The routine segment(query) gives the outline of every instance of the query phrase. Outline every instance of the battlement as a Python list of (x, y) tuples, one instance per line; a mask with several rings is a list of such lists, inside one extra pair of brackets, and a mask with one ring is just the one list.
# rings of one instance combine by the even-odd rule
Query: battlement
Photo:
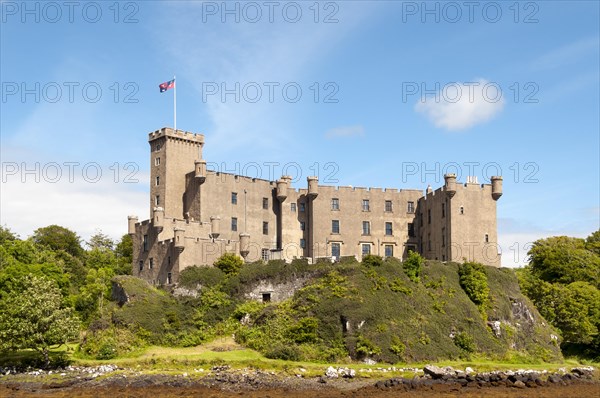
[(195, 133), (188, 132), (181, 130), (173, 130), (172, 128), (164, 127), (159, 130), (149, 133), (149, 142), (150, 142), (162, 137), (169, 137), (191, 142), (195, 143), (204, 144), (204, 135)]

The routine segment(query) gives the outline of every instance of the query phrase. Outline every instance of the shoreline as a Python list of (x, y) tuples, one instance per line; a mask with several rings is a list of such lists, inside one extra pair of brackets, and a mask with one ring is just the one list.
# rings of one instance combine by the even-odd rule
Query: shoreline
[[(125, 396), (132, 397), (152, 395), (163, 396), (208, 396), (217, 398), (238, 396), (257, 397), (331, 397), (354, 396), (358, 397), (417, 396), (435, 396), (439, 394), (465, 397), (486, 395), (495, 396), (525, 396), (530, 397), (574, 396), (600, 396), (600, 380), (597, 369), (586, 367), (573, 368), (570, 372), (498, 371), (477, 373), (428, 365), (421, 376), (385, 378), (369, 378), (352, 376), (343, 368), (328, 368), (322, 376), (311, 377), (291, 376), (273, 372), (249, 369), (231, 369), (227, 366), (215, 366), (204, 374), (192, 373), (169, 374), (165, 372), (149, 373), (139, 370), (125, 369), (110, 365), (103, 365), (95, 368), (77, 367), (55, 371), (34, 371), (0, 376), (0, 395), (10, 397), (20, 397), (40, 394), (55, 397), (106, 397)], [(331, 369), (336, 370), (337, 376), (332, 375)]]

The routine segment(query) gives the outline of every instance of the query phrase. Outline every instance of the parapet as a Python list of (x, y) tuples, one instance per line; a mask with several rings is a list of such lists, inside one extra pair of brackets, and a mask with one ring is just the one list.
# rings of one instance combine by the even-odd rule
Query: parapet
[(159, 130), (149, 133), (149, 142), (157, 139), (163, 137), (170, 137), (191, 142), (195, 143), (204, 144), (204, 135), (195, 133), (188, 132), (181, 130), (173, 130), (172, 128), (164, 127)]

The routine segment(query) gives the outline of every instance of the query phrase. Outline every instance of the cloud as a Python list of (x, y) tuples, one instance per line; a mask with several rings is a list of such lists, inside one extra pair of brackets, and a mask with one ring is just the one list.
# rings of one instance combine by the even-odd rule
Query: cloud
[(85, 180), (78, 170), (72, 174), (74, 178), (69, 177), (67, 173), (63, 173), (58, 179), (54, 177), (58, 174), (40, 171), (37, 176), (33, 173), (28, 174), (4, 175), (0, 193), (0, 214), (2, 214), (2, 223), (23, 238), (31, 235), (35, 229), (53, 224), (61, 225), (75, 231), (83, 240), (87, 240), (99, 229), (113, 239), (120, 239), (127, 231), (127, 214), (138, 215), (140, 220), (148, 218), (149, 211), (147, 191), (139, 188), (148, 186), (148, 175), (138, 175), (139, 183), (114, 182), (113, 176), (106, 172), (97, 183), (90, 179)]
[(330, 139), (350, 137), (360, 137), (364, 136), (364, 127), (361, 125), (356, 125), (352, 126), (348, 126), (336, 127), (329, 130), (325, 133), (326, 138)]
[(533, 61), (531, 65), (533, 70), (539, 71), (540, 70), (559, 68), (579, 62), (581, 58), (588, 57), (593, 57), (597, 59), (600, 43), (600, 39), (596, 36), (589, 37), (585, 37), (552, 50), (544, 54)]
[(415, 104), (415, 110), (426, 115), (429, 120), (437, 127), (452, 131), (466, 130), (476, 125), (484, 123), (490, 120), (504, 109), (505, 102), (501, 95), (502, 91), (498, 84), (480, 79), (474, 82), (456, 83), (449, 84), (440, 89), (434, 96), (423, 97)]

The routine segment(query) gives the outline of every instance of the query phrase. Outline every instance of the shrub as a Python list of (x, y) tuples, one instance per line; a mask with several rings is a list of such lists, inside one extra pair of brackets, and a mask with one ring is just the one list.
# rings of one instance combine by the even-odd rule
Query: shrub
[(224, 272), (225, 274), (229, 275), (238, 273), (244, 264), (244, 262), (242, 258), (232, 253), (225, 253), (215, 261), (214, 266)]
[(413, 282), (418, 283), (419, 281), (419, 276), (421, 272), (424, 261), (423, 257), (417, 253), (410, 250), (408, 257), (403, 263), (403, 268), (405, 273)]
[(406, 349), (406, 348), (405, 344), (401, 341), (399, 337), (393, 335), (392, 340), (389, 348), (392, 353), (393, 353), (399, 357), (399, 359), (403, 359), (403, 355)]
[(364, 256), (362, 260), (362, 264), (365, 266), (371, 267), (380, 266), (383, 264), (383, 259), (381, 256), (369, 254)]
[(287, 344), (279, 343), (268, 349), (265, 353), (265, 357), (272, 359), (278, 359), (292, 361), (296, 361), (300, 360), (301, 354), (299, 348), (296, 346)]
[(180, 274), (179, 281), (180, 285), (190, 288), (194, 288), (198, 285), (205, 287), (212, 287), (217, 285), (223, 281), (225, 277), (225, 273), (220, 269), (215, 267), (197, 266), (185, 268)]
[(298, 323), (289, 328), (287, 334), (290, 339), (299, 344), (304, 343), (309, 343), (316, 342), (318, 339), (317, 331), (318, 327), (318, 319), (313, 317), (299, 319)]
[(490, 290), (488, 285), (487, 276), (483, 265), (478, 263), (470, 262), (466, 262), (458, 267), (459, 279), (460, 285), (472, 302), (477, 305), (482, 315), (485, 315), (485, 310), (489, 301), (489, 296)]
[(468, 353), (471, 353), (475, 351), (475, 345), (473, 337), (464, 332), (458, 332), (454, 337), (454, 344), (461, 349)]
[(381, 349), (377, 346), (370, 340), (361, 334), (357, 336), (356, 347), (356, 353), (359, 358), (369, 356), (381, 354)]

